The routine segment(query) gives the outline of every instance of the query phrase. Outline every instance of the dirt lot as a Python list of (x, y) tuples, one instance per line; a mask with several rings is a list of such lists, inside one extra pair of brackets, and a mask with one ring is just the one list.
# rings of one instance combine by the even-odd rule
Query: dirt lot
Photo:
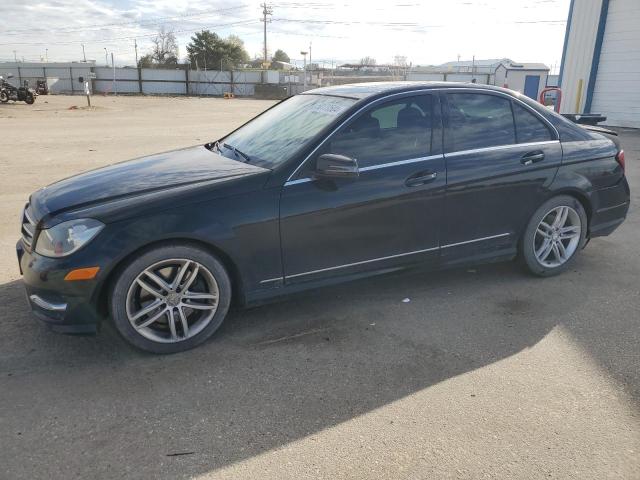
[(382, 277), (303, 294), (284, 302), (233, 314), (213, 339), (194, 351), (172, 356), (149, 356), (129, 348), (108, 326), (96, 337), (69, 337), (53, 334), (29, 316), (14, 253), (20, 210), (31, 191), (70, 174), (132, 157), (211, 140), (270, 105), (271, 101), (161, 98), (94, 98), (95, 110), (67, 110), (72, 105), (83, 106), (82, 97), (39, 97), (35, 105), (0, 105), (0, 322), (0, 479), (143, 478), (404, 478), (561, 478), (565, 479), (640, 478), (640, 210), (640, 131), (622, 131), (633, 198), (629, 219), (613, 236), (592, 241), (570, 271), (559, 277), (541, 280), (525, 275), (512, 263), (430, 274), (414, 273)]

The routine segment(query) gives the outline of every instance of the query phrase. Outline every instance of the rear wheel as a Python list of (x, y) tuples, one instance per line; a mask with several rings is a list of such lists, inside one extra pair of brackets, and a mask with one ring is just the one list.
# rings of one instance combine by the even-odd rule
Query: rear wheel
[(0, 90), (0, 102), (2, 103), (6, 103), (10, 100), (6, 91), (2, 90), (1, 92)]
[(522, 257), (529, 271), (537, 276), (552, 276), (560, 273), (568, 267), (584, 244), (587, 231), (587, 216), (581, 203), (574, 197), (564, 195), (553, 198), (544, 203), (534, 214), (530, 220), (522, 240)]
[(208, 252), (197, 247), (182, 245), (168, 245), (153, 249), (137, 258), (122, 270), (113, 287), (110, 298), (110, 311), (117, 329), (124, 338), (138, 348), (155, 353), (174, 353), (195, 347), (211, 336), (221, 324), (227, 313), (231, 298), (231, 284), (228, 274), (220, 261)]
[(34, 104), (35, 100), (35, 98), (33, 94), (31, 93), (27, 93), (25, 98), (25, 102), (30, 105)]

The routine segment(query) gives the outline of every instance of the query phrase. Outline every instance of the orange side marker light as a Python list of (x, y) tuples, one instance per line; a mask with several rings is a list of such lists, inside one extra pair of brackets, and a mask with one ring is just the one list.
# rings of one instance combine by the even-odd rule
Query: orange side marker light
[(91, 267), (76, 269), (69, 272), (64, 278), (65, 281), (92, 280), (91, 279), (95, 278), (101, 268), (96, 266), (95, 267)]

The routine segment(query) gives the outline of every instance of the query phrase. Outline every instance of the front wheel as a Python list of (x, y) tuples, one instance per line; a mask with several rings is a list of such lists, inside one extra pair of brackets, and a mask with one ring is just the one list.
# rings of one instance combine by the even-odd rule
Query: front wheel
[(226, 316), (231, 300), (231, 281), (222, 263), (207, 251), (191, 245), (166, 245), (151, 250), (136, 258), (121, 271), (111, 291), (109, 304), (111, 316), (118, 331), (128, 342), (143, 350), (154, 353), (174, 353), (190, 349), (202, 343), (216, 331)]
[(5, 90), (1, 90), (3, 91), (0, 91), (0, 102), (2, 103), (6, 103), (10, 100), (9, 99), (7, 92)]
[(544, 277), (559, 274), (569, 266), (585, 242), (587, 231), (587, 216), (581, 203), (574, 197), (562, 195), (548, 200), (535, 212), (530, 220), (521, 243), (521, 254), (526, 266), (531, 273)]

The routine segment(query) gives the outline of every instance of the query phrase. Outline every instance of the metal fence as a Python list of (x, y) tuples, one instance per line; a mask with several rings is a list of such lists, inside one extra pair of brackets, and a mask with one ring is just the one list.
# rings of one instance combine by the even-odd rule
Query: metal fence
[[(308, 72), (306, 86), (301, 72), (264, 71), (258, 70), (216, 71), (191, 70), (186, 66), (176, 69), (160, 69), (125, 67), (98, 67), (93, 63), (0, 63), (0, 74), (6, 78), (9, 74), (13, 74), (12, 83), (16, 85), (26, 80), (33, 86), (42, 78), (47, 81), (51, 94), (83, 94), (84, 88), (79, 79), (91, 80), (91, 90), (95, 93), (213, 96), (221, 96), (225, 93), (232, 93), (237, 96), (252, 96), (256, 94), (256, 85), (273, 85), (286, 86), (288, 94), (296, 94), (316, 86), (377, 80), (398, 79), (398, 77), (359, 77), (336, 75), (325, 72)], [(449, 72), (409, 72), (401, 79), (418, 81), (422, 80), (468, 82), (473, 81), (484, 84), (494, 84), (494, 75), (485, 73)]]
[(184, 69), (113, 68), (105, 67), (96, 67), (94, 71), (96, 77), (93, 81), (93, 93), (149, 94), (156, 95), (193, 95), (200, 96), (209, 95), (220, 96), (227, 92), (239, 96), (252, 96), (255, 92), (255, 85), (262, 84), (278, 84), (280, 80), (280, 74), (276, 71), (204, 71)]
[(29, 85), (35, 87), (37, 80), (46, 80), (48, 84), (50, 92), (54, 94), (79, 94), (83, 92), (83, 86), (79, 81), (80, 76), (85, 79), (89, 78), (93, 65), (89, 63), (56, 63), (44, 64), (38, 63), (34, 64), (26, 63), (4, 63), (0, 65), (0, 75), (7, 79), (9, 75), (13, 75), (13, 78), (7, 81), (17, 86), (22, 85), (24, 81), (28, 81)]
[(406, 80), (413, 81), (439, 81), (462, 82), (471, 82), (475, 79), (475, 83), (484, 84), (494, 84), (494, 75), (486, 73), (470, 73), (462, 72), (464, 73), (452, 72), (433, 73), (425, 72), (409, 72), (406, 77)]

